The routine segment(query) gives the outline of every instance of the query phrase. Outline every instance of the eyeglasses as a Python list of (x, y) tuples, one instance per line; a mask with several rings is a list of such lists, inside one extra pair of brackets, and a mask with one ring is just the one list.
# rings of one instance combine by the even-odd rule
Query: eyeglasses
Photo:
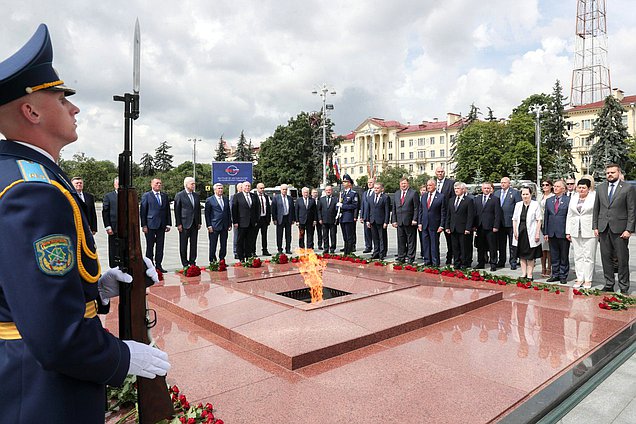
[(543, 183), (542, 186), (549, 186), (551, 185), (547, 183)]
[(573, 183), (568, 182), (568, 183), (565, 184), (569, 185), (575, 185), (575, 183)]

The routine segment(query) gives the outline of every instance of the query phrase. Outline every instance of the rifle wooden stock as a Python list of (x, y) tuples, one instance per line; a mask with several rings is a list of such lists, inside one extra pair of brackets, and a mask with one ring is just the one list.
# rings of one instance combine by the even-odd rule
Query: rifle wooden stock
[[(151, 341), (148, 331), (146, 296), (146, 268), (141, 251), (138, 198), (135, 188), (119, 188), (118, 199), (118, 229), (121, 257), (120, 266), (134, 278), (132, 284), (120, 284), (120, 301), (119, 305), (120, 335), (121, 339), (131, 339), (149, 345)], [(138, 408), (139, 420), (140, 424), (152, 424), (172, 416), (174, 412), (165, 377), (158, 376), (153, 379), (137, 377)]]

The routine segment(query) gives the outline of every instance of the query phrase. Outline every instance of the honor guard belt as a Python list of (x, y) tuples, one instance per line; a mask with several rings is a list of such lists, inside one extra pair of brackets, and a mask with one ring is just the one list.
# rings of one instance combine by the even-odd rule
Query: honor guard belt
[[(14, 322), (0, 322), (0, 340), (17, 340), (22, 338)], [(85, 311), (84, 318), (93, 318), (97, 316), (97, 305), (95, 300), (86, 303), (86, 307)]]

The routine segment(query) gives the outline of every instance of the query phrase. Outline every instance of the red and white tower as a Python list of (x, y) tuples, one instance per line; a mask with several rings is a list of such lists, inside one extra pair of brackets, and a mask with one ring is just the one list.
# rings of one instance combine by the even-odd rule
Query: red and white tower
[(576, 35), (576, 39), (570, 101), (570, 106), (576, 106), (591, 103), (602, 100), (611, 93), (610, 72), (608, 64), (607, 51), (606, 0), (577, 0)]

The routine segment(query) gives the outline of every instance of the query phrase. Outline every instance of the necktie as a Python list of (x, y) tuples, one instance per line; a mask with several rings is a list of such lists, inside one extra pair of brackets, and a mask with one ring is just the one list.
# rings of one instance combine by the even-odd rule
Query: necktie
[(265, 204), (264, 199), (262, 194), (259, 194), (261, 206), (261, 215), (265, 215)]
[(78, 193), (79, 195), (79, 196), (83, 202), (85, 202), (85, 198), (84, 197), (83, 192)]
[(486, 202), (488, 201), (488, 197), (487, 196), (483, 196), (482, 199), (482, 207), (485, 206)]
[(559, 209), (560, 197), (556, 197), (555, 200), (555, 204), (554, 211), (555, 209), (555, 214), (557, 214)]
[(217, 201), (223, 211), (224, 205), (222, 198), (222, 197), (217, 196)]
[(189, 191), (188, 196), (193, 207), (195, 206), (194, 197), (193, 199), (193, 194), (190, 192)]
[(401, 205), (403, 205), (405, 200), (405, 191), (402, 191), (401, 201)]
[(375, 204), (377, 204), (379, 200), (379, 197), (381, 196), (377, 195), (375, 197)]
[(503, 206), (507, 192), (506, 191), (502, 191), (500, 201), (500, 205)]
[(614, 191), (614, 183), (611, 183), (610, 186), (610, 190), (608, 195), (608, 199), (609, 203), (611, 203)]
[(308, 199), (306, 198), (304, 199), (305, 207), (307, 210), (308, 208)]
[(246, 201), (251, 208), (252, 203), (250, 194), (249, 193), (245, 193), (245, 197)]
[(442, 186), (443, 186), (442, 181), (438, 180), (437, 183), (437, 191), (438, 193), (441, 192)]
[(287, 198), (285, 197), (283, 197), (283, 207), (284, 215), (287, 215), (288, 213), (288, 209)]
[(457, 197), (455, 203), (455, 210), (457, 210), (461, 199), (460, 197)]
[(328, 207), (330, 206), (331, 196), (327, 196), (327, 207)]
[(432, 200), (432, 196), (429, 192), (427, 203), (427, 209), (430, 209), (430, 207)]
[(161, 201), (160, 194), (161, 193), (157, 192), (155, 194), (158, 204), (161, 206)]

